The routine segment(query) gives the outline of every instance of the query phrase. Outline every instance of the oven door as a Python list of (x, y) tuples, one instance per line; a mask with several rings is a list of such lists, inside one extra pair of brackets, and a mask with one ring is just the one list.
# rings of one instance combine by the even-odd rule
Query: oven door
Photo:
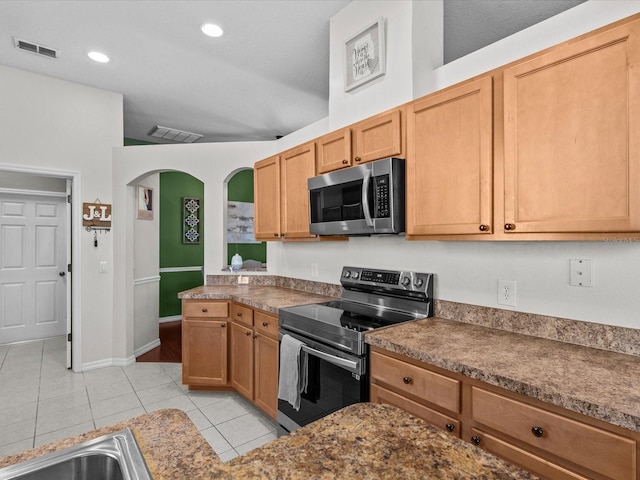
[(303, 336), (281, 329), (281, 335), (288, 334), (304, 343), (303, 350), (308, 354), (308, 383), (307, 392), (301, 394), (300, 410), (296, 411), (287, 401), (279, 399), (278, 404), (277, 420), (279, 424), (278, 435), (282, 435), (321, 418), (342, 408), (355, 403), (363, 402), (368, 400), (368, 381), (366, 357), (347, 354), (337, 350)]

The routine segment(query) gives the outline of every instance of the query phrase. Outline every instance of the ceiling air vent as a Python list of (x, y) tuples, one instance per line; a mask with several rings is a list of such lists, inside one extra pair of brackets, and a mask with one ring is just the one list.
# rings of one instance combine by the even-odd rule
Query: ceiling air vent
[(203, 135), (179, 130), (167, 127), (158, 126), (154, 126), (148, 134), (153, 137), (160, 138), (177, 142), (188, 143), (194, 143), (204, 136)]
[(38, 55), (50, 58), (60, 58), (60, 51), (53, 48), (30, 42), (14, 37), (14, 45), (18, 48), (24, 51)]

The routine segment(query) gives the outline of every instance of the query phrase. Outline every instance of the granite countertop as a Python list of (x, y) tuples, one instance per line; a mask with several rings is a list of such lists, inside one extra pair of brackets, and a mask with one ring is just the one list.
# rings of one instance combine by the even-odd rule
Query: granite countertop
[(544, 339), (435, 317), (407, 323), (369, 333), (365, 337), (367, 343), (418, 360), (512, 391), (635, 431), (640, 433), (640, 390), (636, 382), (640, 375), (640, 357)]
[(227, 463), (233, 479), (259, 479), (298, 480), (349, 478), (353, 480), (396, 479), (410, 480), (435, 479), (514, 479), (536, 479), (533, 475), (509, 464), (480, 449), (428, 425), (423, 421), (395, 407), (368, 403), (362, 403), (347, 407)]
[(0, 459), (0, 468), (21, 462), (127, 428), (132, 430), (140, 447), (151, 474), (154, 480), (198, 480), (224, 478), (230, 478), (226, 468), (186, 414), (180, 410), (168, 409), (143, 415), (135, 418), (42, 446)]
[(182, 299), (224, 299), (237, 301), (252, 307), (276, 314), (280, 308), (313, 303), (327, 302), (336, 299), (332, 297), (276, 286), (254, 285), (212, 285), (198, 287), (178, 293), (178, 297)]
[(420, 479), (464, 479), (481, 478), (487, 480), (524, 480), (538, 478), (475, 447), (436, 429), (396, 407), (363, 403), (350, 406), (265, 445), (225, 464), (221, 462), (184, 412), (177, 410), (162, 410), (19, 454), (0, 459), (0, 468), (125, 428), (132, 428), (154, 480), (255, 479), (303, 480), (348, 478), (353, 480), (401, 478), (405, 480)]

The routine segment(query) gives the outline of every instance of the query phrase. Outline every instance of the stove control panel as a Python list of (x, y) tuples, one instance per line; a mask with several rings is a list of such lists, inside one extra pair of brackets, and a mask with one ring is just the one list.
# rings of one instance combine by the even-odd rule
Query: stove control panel
[(341, 282), (344, 288), (354, 287), (359, 288), (374, 287), (379, 286), (389, 290), (396, 290), (429, 293), (432, 289), (432, 280), (433, 274), (402, 271), (377, 270), (355, 267), (343, 267)]

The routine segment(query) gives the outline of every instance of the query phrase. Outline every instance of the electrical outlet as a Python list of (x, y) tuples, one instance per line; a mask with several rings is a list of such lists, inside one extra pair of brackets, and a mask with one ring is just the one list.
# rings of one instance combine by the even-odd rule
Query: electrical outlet
[(250, 277), (246, 276), (239, 275), (238, 278), (238, 284), (249, 284), (249, 278)]
[(570, 262), (570, 285), (582, 287), (592, 287), (592, 261), (589, 259), (572, 259)]
[(498, 296), (497, 303), (501, 305), (513, 306), (517, 306), (516, 297), (516, 281), (510, 281), (498, 280)]
[(312, 263), (311, 266), (311, 274), (312, 278), (317, 278), (318, 276), (318, 264), (316, 263)]
[(99, 264), (99, 272), (102, 273), (106, 273), (107, 271), (107, 262), (105, 261), (100, 261)]

